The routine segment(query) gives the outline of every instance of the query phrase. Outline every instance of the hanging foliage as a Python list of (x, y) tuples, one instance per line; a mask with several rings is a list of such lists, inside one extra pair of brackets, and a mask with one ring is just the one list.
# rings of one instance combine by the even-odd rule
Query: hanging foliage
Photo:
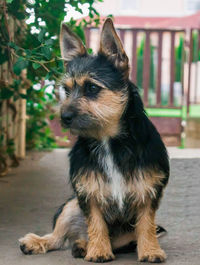
[[(5, 129), (4, 122), (8, 123), (8, 119), (13, 123), (17, 122), (16, 118), (18, 114), (17, 103), (26, 100), (27, 116), (26, 141), (28, 148), (47, 148), (55, 146), (55, 142), (48, 125), (48, 118), (52, 119), (55, 112), (53, 108), (56, 100), (56, 82), (63, 71), (63, 63), (60, 56), (58, 37), (61, 22), (63, 21), (70, 7), (76, 11), (82, 13), (84, 4), (88, 5), (88, 15), (89, 19), (81, 19), (77, 21), (71, 19), (68, 23), (75, 32), (85, 41), (84, 34), (84, 29), (88, 24), (95, 23), (97, 27), (100, 21), (99, 14), (94, 7), (94, 2), (102, 2), (102, 0), (80, 0), (78, 1), (70, 0), (0, 0), (0, 72), (0, 110), (1, 114), (0, 119), (0, 171), (6, 171), (7, 167), (6, 160), (6, 156), (15, 157), (15, 166), (17, 163), (17, 158), (15, 154), (16, 147), (14, 135), (9, 134), (9, 129)], [(8, 118), (6, 113), (4, 109), (8, 110), (9, 107), (12, 112), (12, 117)]]

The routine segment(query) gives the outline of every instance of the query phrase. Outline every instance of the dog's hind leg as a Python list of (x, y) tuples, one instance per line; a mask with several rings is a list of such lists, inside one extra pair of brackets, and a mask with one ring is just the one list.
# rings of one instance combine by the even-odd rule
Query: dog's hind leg
[(87, 239), (87, 230), (84, 216), (83, 216), (78, 204), (77, 198), (73, 198), (61, 207), (57, 213), (54, 218), (54, 229), (52, 233), (45, 235), (41, 237), (35, 234), (31, 233), (27, 234), (23, 238), (19, 239), (20, 244), (20, 248), (24, 254), (31, 254), (46, 253), (47, 251), (59, 249), (63, 246), (66, 239), (69, 239), (69, 243), (74, 243), (77, 239), (81, 240)]
[[(85, 218), (82, 212), (79, 207), (78, 202), (76, 198), (71, 199), (60, 207), (54, 217), (53, 224), (53, 232), (49, 234), (45, 235), (41, 237), (35, 234), (30, 233), (19, 239), (21, 251), (25, 254), (31, 254), (46, 253), (47, 251), (59, 249), (63, 246), (66, 239), (68, 239), (70, 244), (72, 245), (72, 255), (77, 258), (85, 257), (87, 249), (87, 227)], [(133, 241), (133, 237), (129, 234), (120, 235), (116, 238), (111, 239), (113, 251), (117, 252), (123, 247), (127, 252), (127, 248), (131, 248), (130, 247), (131, 240), (135, 244)], [(157, 225), (157, 236), (159, 237), (167, 232), (161, 227)]]

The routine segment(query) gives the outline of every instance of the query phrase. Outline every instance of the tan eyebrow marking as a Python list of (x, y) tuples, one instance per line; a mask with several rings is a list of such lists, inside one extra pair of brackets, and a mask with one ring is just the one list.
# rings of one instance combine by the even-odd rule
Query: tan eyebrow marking
[(106, 89), (106, 86), (104, 84), (93, 78), (88, 75), (83, 75), (85, 76), (82, 76), (78, 78), (76, 78), (76, 82), (79, 86), (83, 86), (86, 81), (88, 81), (94, 84), (96, 84), (96, 85)]
[(73, 87), (74, 82), (72, 78), (67, 78), (66, 80), (65, 78), (64, 84), (70, 89), (74, 88)]

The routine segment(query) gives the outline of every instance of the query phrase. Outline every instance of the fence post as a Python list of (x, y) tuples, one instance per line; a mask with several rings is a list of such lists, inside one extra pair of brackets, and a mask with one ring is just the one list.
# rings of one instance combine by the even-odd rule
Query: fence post
[(170, 53), (171, 51), (170, 62), (170, 87), (169, 102), (169, 106), (173, 106), (174, 104), (174, 86), (175, 70), (175, 33), (173, 30), (171, 33), (171, 48)]
[(157, 75), (156, 92), (156, 103), (159, 107), (161, 104), (161, 84), (162, 68), (162, 50), (163, 36), (163, 32), (161, 31), (159, 32), (158, 33), (158, 62)]
[(119, 34), (120, 34), (120, 38), (122, 42), (122, 44), (124, 44), (125, 32), (125, 30), (124, 29), (120, 29)]
[(151, 31), (147, 30), (144, 32), (146, 33), (145, 40), (144, 58), (143, 65), (143, 82), (144, 98), (143, 98), (145, 106), (149, 105), (148, 104), (148, 93), (149, 89), (150, 73), (150, 32)]
[(187, 95), (187, 114), (189, 114), (190, 98), (190, 89), (191, 73), (191, 65), (192, 61), (193, 47), (193, 40), (192, 35), (193, 31), (194, 30), (190, 29), (190, 33), (189, 46), (189, 55), (188, 70), (188, 80)]
[(137, 81), (137, 32), (136, 30), (132, 30), (132, 39), (133, 37), (132, 46), (132, 58), (131, 67), (132, 65), (131, 72), (131, 78), (132, 80), (136, 85)]
[(86, 27), (85, 29), (86, 43), (86, 47), (89, 48), (90, 46), (90, 40), (91, 28)]

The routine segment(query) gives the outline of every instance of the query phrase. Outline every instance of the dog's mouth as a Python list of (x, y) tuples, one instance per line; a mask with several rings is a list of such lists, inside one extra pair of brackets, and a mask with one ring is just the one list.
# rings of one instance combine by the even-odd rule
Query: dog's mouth
[(66, 129), (69, 129), (72, 134), (77, 135), (85, 135), (90, 134), (90, 131), (94, 131), (98, 130), (99, 126), (97, 122), (96, 122), (91, 118), (87, 116), (89, 115), (82, 115), (75, 118), (69, 123), (64, 122), (61, 118), (61, 126)]
[(65, 123), (61, 120), (61, 126), (65, 129), (71, 130), (70, 131), (70, 133), (74, 135), (79, 135), (80, 133), (80, 129), (74, 128), (72, 126)]

